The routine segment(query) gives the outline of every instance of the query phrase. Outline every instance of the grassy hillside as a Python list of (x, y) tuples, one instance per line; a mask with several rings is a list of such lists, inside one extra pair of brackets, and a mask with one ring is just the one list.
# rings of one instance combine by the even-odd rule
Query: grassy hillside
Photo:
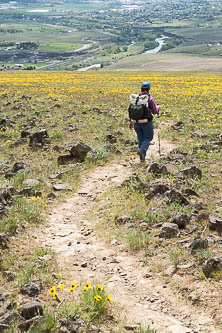
[[(115, 194), (108, 192), (107, 196), (116, 204), (103, 214), (103, 223), (118, 232), (120, 239), (130, 251), (144, 251), (145, 258), (151, 257), (151, 261), (160, 256), (167, 250), (171, 261), (176, 267), (182, 256), (190, 260), (190, 252), (179, 243), (175, 251), (170, 250), (171, 240), (160, 241), (157, 233), (151, 231), (152, 242), (144, 243), (138, 240), (138, 234), (127, 238), (122, 229), (114, 225), (115, 217), (130, 213), (135, 221), (143, 219), (151, 227), (159, 222), (169, 220), (175, 212), (195, 213), (195, 204), (201, 204), (204, 208), (204, 216), (194, 222), (201, 234), (208, 225), (208, 215), (213, 214), (222, 219), (221, 193), (222, 185), (221, 181), (222, 78), (220, 73), (160, 72), (90, 72), (84, 73), (74, 72), (45, 72), (13, 71), (0, 73), (0, 191), (8, 190), (5, 200), (0, 196), (1, 211), (0, 222), (1, 241), (0, 266), (0, 293), (9, 289), (11, 306), (18, 309), (24, 300), (20, 288), (30, 281), (41, 281), (42, 289), (38, 297), (45, 301), (45, 328), (37, 328), (37, 332), (54, 331), (59, 319), (64, 316), (69, 318), (73, 314), (65, 306), (61, 309), (52, 304), (48, 289), (64, 276), (62, 271), (57, 273), (59, 259), (47, 249), (39, 247), (33, 236), (28, 244), (23, 241), (23, 236), (33, 235), (33, 230), (42, 227), (52, 206), (78, 190), (82, 175), (90, 169), (113, 161), (136, 159), (136, 145), (128, 140), (136, 139), (128, 128), (127, 108), (130, 93), (138, 92), (142, 81), (151, 81), (151, 92), (157, 104), (161, 104), (161, 115), (160, 122), (164, 123), (161, 137), (173, 143), (185, 157), (177, 160), (175, 167), (178, 173), (192, 163), (202, 170), (202, 178), (185, 180), (185, 184), (198, 194), (198, 198), (185, 207), (178, 202), (157, 210), (159, 201), (154, 204), (156, 210), (152, 211), (152, 202), (144, 198), (144, 193), (133, 183), (129, 187), (115, 189)], [(199, 252), (192, 258), (195, 268), (189, 279), (190, 284), (198, 283), (200, 290), (204, 290), (202, 302), (215, 316), (215, 321), (221, 324), (221, 298), (208, 297), (221, 287), (221, 271), (211, 276), (213, 286), (208, 282), (201, 269), (202, 261), (212, 257), (220, 252), (217, 232), (213, 231), (216, 241), (205, 251)], [(93, 149), (82, 161), (64, 158), (62, 164), (60, 156), (69, 155), (68, 146), (75, 144), (79, 140)], [(172, 285), (172, 289), (186, 296), (186, 274), (182, 274), (183, 282)], [(42, 141), (34, 143), (30, 142), (32, 134), (46, 129), (47, 133)], [(73, 188), (56, 193), (53, 187), (58, 180), (67, 184)], [(137, 170), (141, 178), (146, 177), (146, 182), (151, 182), (157, 177), (157, 181), (162, 176), (146, 176), (146, 166)], [(172, 174), (163, 177), (176, 186), (180, 186), (180, 178)], [(164, 272), (164, 259), (153, 271)], [(86, 314), (83, 308), (77, 310), (83, 319)], [(48, 260), (43, 265), (41, 259), (47, 255)], [(15, 163), (21, 163), (19, 170), (15, 170)], [(97, 323), (107, 318), (101, 315)], [(182, 232), (181, 239), (186, 239), (187, 235)], [(159, 122), (155, 119), (155, 127)]]

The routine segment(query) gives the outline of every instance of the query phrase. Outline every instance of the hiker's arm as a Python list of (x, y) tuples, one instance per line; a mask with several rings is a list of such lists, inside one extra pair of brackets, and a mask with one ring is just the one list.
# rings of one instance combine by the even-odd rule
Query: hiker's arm
[(133, 127), (133, 123), (131, 119), (129, 119), (129, 127), (132, 131)]
[(156, 105), (154, 100), (153, 97), (150, 97), (149, 102), (149, 106), (151, 110), (152, 113), (154, 114), (158, 114), (159, 112), (160, 106), (158, 106)]

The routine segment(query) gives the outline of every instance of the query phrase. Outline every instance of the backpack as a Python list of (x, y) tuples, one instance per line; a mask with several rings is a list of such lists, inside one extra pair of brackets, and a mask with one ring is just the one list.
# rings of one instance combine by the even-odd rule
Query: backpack
[(136, 121), (144, 119), (152, 120), (153, 118), (151, 111), (148, 105), (149, 103), (149, 97), (148, 95), (144, 95), (132, 94), (130, 96), (130, 104), (128, 110), (129, 114), (129, 118)]

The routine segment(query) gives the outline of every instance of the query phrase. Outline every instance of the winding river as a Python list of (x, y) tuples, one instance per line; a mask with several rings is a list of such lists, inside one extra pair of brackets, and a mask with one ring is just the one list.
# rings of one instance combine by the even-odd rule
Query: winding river
[(145, 54), (153, 54), (157, 53), (161, 50), (163, 45), (164, 45), (164, 40), (170, 37), (163, 35), (162, 34), (160, 38), (156, 38), (155, 41), (159, 44), (156, 48), (149, 50), (146, 51)]

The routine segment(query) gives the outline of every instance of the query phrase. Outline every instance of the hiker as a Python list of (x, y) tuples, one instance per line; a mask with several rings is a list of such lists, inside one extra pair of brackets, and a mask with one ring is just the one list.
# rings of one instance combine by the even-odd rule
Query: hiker
[[(150, 87), (151, 86), (149, 82), (143, 82), (141, 86), (141, 92), (137, 95), (134, 95), (134, 99), (137, 96), (136, 102), (134, 103), (138, 104), (137, 103), (140, 98), (140, 96), (144, 96), (144, 99), (147, 95), (146, 104), (146, 110), (145, 112), (139, 120), (131, 119), (137, 117), (133, 117), (132, 113), (128, 112), (131, 116), (129, 120), (129, 127), (132, 131), (133, 126), (138, 138), (138, 144), (139, 148), (138, 153), (139, 156), (141, 161), (145, 161), (146, 154), (154, 135), (153, 124), (152, 120), (153, 118), (152, 114), (159, 114), (159, 109), (160, 107), (156, 105), (152, 96), (149, 95)], [(129, 108), (130, 109), (131, 105)]]

